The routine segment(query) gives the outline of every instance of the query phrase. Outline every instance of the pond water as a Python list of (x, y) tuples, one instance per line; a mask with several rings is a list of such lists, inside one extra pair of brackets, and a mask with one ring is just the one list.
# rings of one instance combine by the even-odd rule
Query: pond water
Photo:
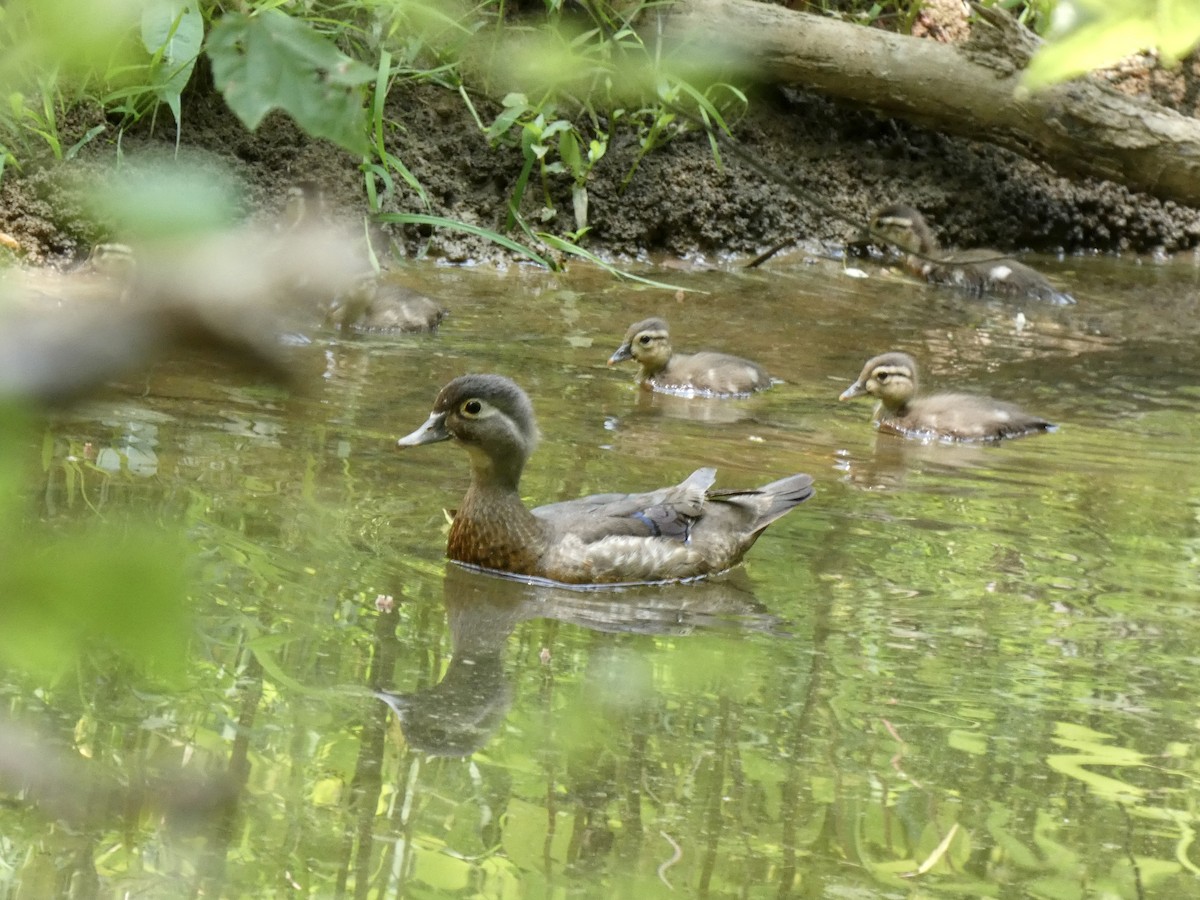
[[(1080, 300), (1074, 308), (981, 300), (879, 274), (863, 280), (796, 258), (760, 269), (644, 270), (697, 292), (684, 294), (616, 282), (601, 272), (413, 268), (413, 283), (453, 311), (436, 336), (317, 336), (296, 355), (311, 374), (312, 390), (288, 394), (194, 361), (166, 364), (90, 406), (57, 416), (30, 446), (33, 516), (61, 531), (142, 522), (184, 534), (191, 549), (188, 641), (179, 688), (158, 688), (118, 669), (85, 664), (49, 685), (13, 672), (2, 686), (11, 719), (55, 737), (98, 772), (82, 825), (14, 801), (0, 807), (0, 896), (703, 897), (1200, 897), (1200, 381), (1198, 268), (1101, 258), (1034, 261)], [(719, 486), (754, 486), (797, 471), (814, 476), (817, 496), (771, 526), (738, 570), (714, 582), (599, 593), (532, 587), (445, 564), (446, 517), (468, 484), (467, 456), (448, 442), (397, 453), (393, 441), (424, 422), (440, 385), (466, 371), (507, 373), (532, 395), (543, 437), (522, 484), (530, 504), (676, 483), (698, 466), (717, 465)], [(1061, 424), (1056, 433), (993, 446), (922, 444), (873, 431), (870, 402), (837, 402), (868, 357), (895, 348), (917, 357), (926, 387), (975, 390), (1014, 401)], [(629, 323), (655, 313), (669, 319), (677, 349), (715, 349), (755, 358), (784, 383), (747, 400), (691, 400), (639, 392), (632, 367), (605, 367)]]

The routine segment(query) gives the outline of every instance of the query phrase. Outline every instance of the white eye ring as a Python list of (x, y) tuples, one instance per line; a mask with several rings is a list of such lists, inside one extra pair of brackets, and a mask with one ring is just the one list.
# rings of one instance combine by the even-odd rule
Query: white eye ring
[(459, 411), (462, 416), (472, 419), (477, 418), (481, 413), (484, 406), (483, 402), (476, 398), (472, 398), (463, 402), (460, 406)]

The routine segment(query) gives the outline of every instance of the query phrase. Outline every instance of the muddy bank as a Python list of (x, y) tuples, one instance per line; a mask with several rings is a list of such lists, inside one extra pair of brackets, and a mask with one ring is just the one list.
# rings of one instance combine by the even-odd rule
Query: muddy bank
[[(1180, 252), (1200, 243), (1200, 212), (1101, 181), (1072, 181), (1008, 151), (870, 115), (806, 93), (767, 89), (752, 97), (751, 112), (734, 126), (735, 136), (748, 152), (780, 173), (801, 196), (757, 172), (729, 152), (718, 168), (704, 134), (685, 134), (641, 160), (625, 188), (621, 186), (639, 157), (636, 134), (618, 131), (589, 181), (591, 232), (585, 245), (597, 253), (618, 258), (658, 255), (713, 258), (754, 254), (790, 235), (809, 245), (846, 239), (852, 228), (828, 211), (859, 222), (884, 203), (905, 202), (925, 211), (947, 245), (982, 245), (1049, 252)], [(402, 159), (424, 186), (433, 208), (424, 211), (415, 194), (404, 186), (385, 205), (386, 211), (423, 211), (499, 230), (522, 165), (519, 148), (491, 148), (456, 93), (430, 85), (403, 85), (393, 89), (387, 108), (400, 127), (391, 135), (389, 150)], [(305, 180), (321, 185), (330, 218), (358, 224), (368, 208), (358, 159), (325, 142), (309, 139), (284, 116), (273, 113), (254, 135), (246, 132), (209, 87), (185, 97), (182, 155), (226, 163), (244, 183), (245, 212), (250, 217), (278, 215), (286, 205), (288, 188)], [(114, 127), (72, 162), (19, 173), (9, 168), (0, 187), (0, 230), (16, 239), (28, 259), (63, 265), (83, 257), (94, 242), (119, 238), (88, 218), (80, 202), (79, 191), (116, 160)], [(456, 263), (504, 258), (504, 252), (485, 240), (429, 228), (381, 226), (380, 236), (404, 256), (426, 255)], [(157, 134), (127, 134), (121, 140), (125, 159), (173, 148), (173, 129), (160, 127)], [(548, 189), (558, 214), (545, 228), (562, 232), (574, 229), (568, 176), (555, 176)], [(534, 178), (521, 207), (532, 223), (540, 223), (543, 190)], [(83, 111), (68, 125), (64, 146), (97, 120)], [(485, 122), (497, 108), (476, 101)]]

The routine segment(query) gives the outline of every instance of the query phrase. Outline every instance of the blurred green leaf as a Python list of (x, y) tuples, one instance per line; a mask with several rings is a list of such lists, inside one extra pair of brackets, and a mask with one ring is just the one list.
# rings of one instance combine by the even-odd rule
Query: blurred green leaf
[(137, 24), (145, 0), (90, 0), (86, 4), (73, 0), (7, 0), (0, 8), (0, 22), (4, 27), (0, 34), (0, 88), (8, 89), (16, 85), (4, 85), (7, 79), (23, 80), (28, 71), (51, 72), (83, 77), (132, 64), (136, 61), (137, 47), (123, 40)]
[(159, 163), (128, 165), (117, 175), (95, 186), (90, 199), (91, 210), (113, 225), (117, 233), (128, 239), (156, 240), (217, 230), (236, 222), (240, 214), (236, 181), (230, 174), (210, 164), (202, 168), (164, 160)]
[(6, 599), (0, 610), (0, 661), (50, 679), (64, 673), (88, 650), (114, 652), (134, 665), (170, 682), (182, 679), (189, 630), (183, 604), (186, 590), (184, 544), (148, 526), (117, 531), (98, 522), (88, 533), (62, 538), (13, 528), (15, 521), (3, 523), (3, 555), (8, 561), (0, 579), (0, 594)]
[(303, 23), (276, 9), (265, 9), (255, 15), (228, 13), (212, 26), (207, 46), (216, 85), (233, 111), (247, 128), (254, 130), (270, 110), (282, 108), (309, 134), (328, 139), (353, 152), (363, 154), (370, 152), (366, 134), (367, 119), (360, 87), (374, 80), (373, 69), (341, 53), (334, 44)]
[(182, 538), (169, 536), (150, 524), (118, 527), (100, 520), (66, 536), (29, 526), (18, 487), (26, 474), (19, 463), (29, 442), (29, 419), (10, 408), (0, 409), (0, 531), (0, 662), (47, 679), (57, 678), (74, 666), (82, 655), (92, 651), (114, 653), (135, 667), (167, 681), (181, 681), (190, 629), (184, 607), (187, 582), (185, 573), (186, 545)]
[(1023, 82), (1029, 89), (1038, 89), (1115, 63), (1132, 54), (1154, 50), (1167, 60), (1178, 59), (1191, 50), (1200, 38), (1200, 5), (1191, 0), (1117, 0), (1113, 2), (1094, 0), (1076, 0), (1062, 3), (1056, 8), (1048, 40), (1033, 57), (1023, 77)]
[(1151, 46), (1154, 41), (1154, 29), (1149, 21), (1110, 18), (1076, 32), (1061, 40), (1046, 44), (1033, 57), (1023, 76), (1023, 83), (1031, 89), (1038, 89), (1114, 63), (1128, 55)]

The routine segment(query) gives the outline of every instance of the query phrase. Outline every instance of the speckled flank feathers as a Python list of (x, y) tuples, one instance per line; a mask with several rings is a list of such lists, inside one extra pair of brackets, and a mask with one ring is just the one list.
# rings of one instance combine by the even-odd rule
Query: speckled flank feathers
[(453, 439), (467, 449), (471, 462), (471, 482), (452, 523), (447, 552), (451, 559), (492, 570), (579, 585), (685, 580), (723, 571), (737, 564), (768, 525), (813, 495), (812, 478), (799, 473), (756, 489), (711, 489), (717, 472), (710, 468), (698, 469), (678, 485), (636, 494), (605, 493), (527, 510), (519, 495), (519, 480), (525, 463), (536, 442), (537, 431), (528, 397), (509, 379), (496, 375), (468, 375), (453, 380), (440, 392), (427, 423), (398, 442), (402, 448)]

